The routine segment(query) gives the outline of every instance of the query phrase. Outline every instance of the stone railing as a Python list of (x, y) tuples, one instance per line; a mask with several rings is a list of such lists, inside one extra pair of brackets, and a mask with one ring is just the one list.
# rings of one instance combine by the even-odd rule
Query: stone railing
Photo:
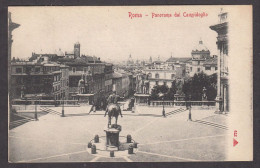
[(164, 106), (162, 105), (167, 106), (174, 106), (174, 101), (150, 101), (150, 106)]
[(191, 106), (215, 106), (215, 101), (163, 101), (165, 102), (161, 101), (150, 101), (150, 106), (164, 106), (162, 105), (167, 106), (186, 106), (186, 103), (188, 106), (190, 102)]
[(64, 101), (64, 105), (78, 105), (78, 100), (22, 100), (18, 99), (20, 100), (14, 100), (12, 101), (12, 105), (35, 105), (35, 101), (37, 105), (54, 105), (59, 106), (57, 105), (62, 105)]

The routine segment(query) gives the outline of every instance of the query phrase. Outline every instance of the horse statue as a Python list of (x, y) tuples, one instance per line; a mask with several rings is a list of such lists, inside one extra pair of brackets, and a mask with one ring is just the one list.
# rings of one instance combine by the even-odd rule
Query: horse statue
[(111, 127), (111, 120), (114, 116), (115, 118), (115, 125), (117, 125), (117, 122), (119, 114), (122, 116), (120, 117), (123, 117), (121, 111), (120, 107), (117, 103), (119, 96), (118, 96), (114, 94), (113, 94), (109, 96), (108, 101), (108, 105), (104, 116), (105, 118), (108, 113), (108, 129), (110, 125)]

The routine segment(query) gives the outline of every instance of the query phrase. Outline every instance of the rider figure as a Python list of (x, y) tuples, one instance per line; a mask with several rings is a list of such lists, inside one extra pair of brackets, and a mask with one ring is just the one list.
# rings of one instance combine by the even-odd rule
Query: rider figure
[[(116, 91), (112, 91), (114, 92), (108, 97), (107, 102), (107, 106), (106, 111), (104, 116), (106, 116), (107, 112), (108, 112), (108, 108), (110, 104), (114, 104), (118, 106), (118, 104), (117, 104), (119, 100), (120, 96), (119, 98), (119, 95), (116, 94)], [(119, 113), (121, 116), (122, 117), (123, 117), (121, 111), (120, 106), (119, 109)]]

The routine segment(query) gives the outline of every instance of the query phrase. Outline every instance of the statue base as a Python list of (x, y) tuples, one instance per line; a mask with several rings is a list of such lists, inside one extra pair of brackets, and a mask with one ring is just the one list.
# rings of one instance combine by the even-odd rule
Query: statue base
[(104, 130), (106, 133), (106, 148), (114, 148), (116, 147), (118, 151), (119, 149), (120, 144), (119, 139), (119, 134), (121, 130), (121, 126), (119, 125), (114, 125), (114, 124), (110, 127), (112, 128), (107, 128)]

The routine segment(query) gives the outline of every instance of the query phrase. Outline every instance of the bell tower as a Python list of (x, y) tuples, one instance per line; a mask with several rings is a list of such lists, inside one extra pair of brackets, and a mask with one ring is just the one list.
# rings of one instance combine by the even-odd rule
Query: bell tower
[(74, 44), (74, 57), (75, 59), (79, 57), (80, 57), (80, 43), (78, 42)]

